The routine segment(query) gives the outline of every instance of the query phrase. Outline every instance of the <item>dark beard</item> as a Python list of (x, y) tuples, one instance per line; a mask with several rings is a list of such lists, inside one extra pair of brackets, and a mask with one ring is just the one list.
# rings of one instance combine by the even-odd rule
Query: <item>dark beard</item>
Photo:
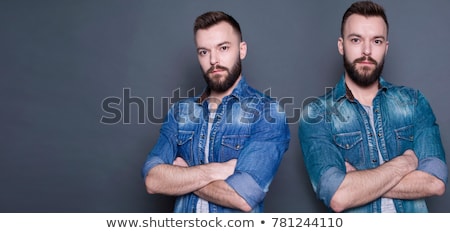
[[(351, 80), (359, 86), (363, 87), (367, 87), (379, 81), (380, 76), (382, 72), (384, 64), (384, 59), (378, 64), (373, 58), (369, 57), (362, 57), (354, 60), (352, 63), (346, 58), (345, 53), (343, 57), (344, 61), (344, 66), (347, 73)], [(363, 68), (362, 73), (359, 72), (356, 68), (356, 63), (364, 61), (367, 60), (375, 64), (375, 68), (370, 74), (368, 68)]]
[[(227, 68), (219, 65), (213, 66), (205, 73), (203, 75), (206, 82), (210, 90), (216, 92), (221, 93), (225, 92), (231, 88), (239, 77), (241, 73), (241, 61), (242, 60), (238, 59), (231, 69), (231, 71)], [(219, 69), (224, 70), (228, 73), (227, 74), (224, 81), (220, 80), (220, 75), (214, 75), (213, 77), (209, 77), (208, 74), (209, 74), (215, 69)]]

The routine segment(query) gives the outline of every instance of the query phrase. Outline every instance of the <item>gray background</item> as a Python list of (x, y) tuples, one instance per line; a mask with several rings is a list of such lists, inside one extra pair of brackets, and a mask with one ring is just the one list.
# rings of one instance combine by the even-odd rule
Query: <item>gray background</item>
[[(129, 104), (129, 124), (122, 118), (118, 124), (100, 124), (102, 116), (112, 118), (112, 114), (102, 110), (102, 101), (115, 97), (123, 101), (124, 89), (128, 89), (134, 98), (154, 100), (155, 104), (147, 103), (144, 110), (159, 119), (164, 116), (174, 91), (179, 89), (181, 97), (200, 93), (204, 86), (195, 52), (192, 29), (194, 18), (207, 10), (222, 10), (234, 16), (241, 24), (244, 38), (248, 44), (248, 54), (243, 64), (244, 73), (249, 83), (261, 90), (270, 90), (272, 96), (291, 103), (286, 105), (292, 137), (290, 147), (273, 182), (266, 200), (266, 212), (324, 212), (322, 204), (315, 198), (304, 167), (297, 134), (298, 110), (306, 99), (325, 94), (325, 87), (332, 87), (343, 72), (342, 61), (336, 47), (342, 14), (352, 1), (318, 0), (300, 1), (217, 0), (177, 1), (112, 0), (104, 1), (12, 1), (1, 0), (0, 5), (0, 101), (1, 105), (0, 154), (0, 212), (171, 212), (173, 198), (146, 194), (140, 174), (141, 166), (158, 137), (160, 124), (146, 120), (141, 125), (138, 120), (138, 104)], [(389, 50), (383, 74), (388, 81), (420, 89), (429, 100), (437, 117), (446, 151), (450, 151), (449, 83), (450, 65), (450, 0), (420, 1), (380, 1), (385, 6), (391, 27)], [(430, 198), (428, 201), (430, 212), (450, 212), (450, 191), (443, 196)], [(125, 104), (121, 102), (115, 108), (122, 108)]]

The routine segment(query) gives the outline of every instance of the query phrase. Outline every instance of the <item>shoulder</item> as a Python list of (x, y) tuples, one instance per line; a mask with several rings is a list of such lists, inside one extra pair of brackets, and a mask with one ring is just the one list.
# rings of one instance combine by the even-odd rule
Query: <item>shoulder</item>
[(419, 90), (414, 88), (402, 85), (398, 85), (391, 83), (387, 81), (383, 78), (382, 77), (380, 81), (381, 89), (383, 89), (387, 95), (393, 95), (407, 97), (412, 97), (416, 96), (421, 93), (420, 92)]
[(425, 98), (421, 92), (417, 89), (411, 87), (399, 85), (391, 85), (384, 89), (383, 93), (389, 98), (394, 99), (400, 102), (405, 103), (410, 103), (414, 104), (418, 102), (420, 98)]
[(280, 105), (277, 99), (277, 98), (270, 96), (271, 95), (270, 90), (268, 91), (264, 91), (264, 93), (257, 89), (251, 86), (247, 85), (242, 90), (239, 97), (241, 103), (244, 104), (254, 104), (255, 107), (258, 108), (268, 109), (268, 107), (270, 108), (277, 109)]
[(197, 104), (198, 106), (199, 102), (199, 98), (197, 97), (187, 97), (189, 98), (184, 98), (179, 100), (173, 104), (171, 108), (181, 108), (179, 107), (189, 105), (193, 104)]
[(170, 108), (170, 113), (176, 116), (179, 115), (183, 115), (188, 114), (193, 111), (192, 110), (197, 108), (201, 106), (201, 105), (199, 102), (197, 97), (191, 97), (183, 99), (182, 99), (174, 103)]

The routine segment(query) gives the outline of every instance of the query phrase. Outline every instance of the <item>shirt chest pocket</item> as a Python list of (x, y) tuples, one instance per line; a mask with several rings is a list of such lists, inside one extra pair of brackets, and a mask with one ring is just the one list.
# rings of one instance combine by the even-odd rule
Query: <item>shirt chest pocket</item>
[(232, 159), (238, 158), (240, 153), (244, 147), (247, 139), (249, 138), (249, 135), (227, 135), (222, 137), (221, 146), (219, 156), (219, 161), (217, 162), (224, 162), (229, 160)]
[(179, 156), (183, 158), (189, 165), (193, 165), (193, 140), (194, 132), (192, 131), (179, 131), (177, 137), (177, 145), (178, 149), (177, 156)]
[(403, 154), (407, 149), (413, 149), (414, 135), (414, 129), (413, 125), (409, 125), (409, 126), (402, 127), (394, 130), (395, 131), (397, 148), (396, 147), (397, 152), (396, 156), (397, 155)]
[(363, 141), (362, 137), (362, 133), (359, 131), (355, 131), (357, 132), (342, 133), (334, 135), (334, 142), (341, 152), (345, 160), (357, 168), (364, 167), (366, 157), (364, 155), (362, 140)]

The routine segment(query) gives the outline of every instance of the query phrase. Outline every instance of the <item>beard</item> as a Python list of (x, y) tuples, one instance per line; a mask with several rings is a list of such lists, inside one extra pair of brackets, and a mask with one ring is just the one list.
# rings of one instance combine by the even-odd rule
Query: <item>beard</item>
[[(208, 86), (212, 91), (220, 93), (226, 92), (228, 90), (234, 85), (236, 81), (239, 77), (241, 73), (242, 68), (241, 61), (239, 58), (235, 63), (231, 69), (231, 70), (226, 67), (218, 65), (212, 66), (203, 74), (205, 80)], [(218, 69), (226, 71), (227, 75), (223, 78), (221, 74), (211, 74), (211, 72), (216, 69)]]
[[(343, 60), (344, 58), (344, 66), (347, 73), (351, 80), (359, 86), (363, 87), (367, 87), (379, 81), (380, 76), (382, 72), (384, 64), (384, 57), (379, 64), (371, 57), (369, 56), (356, 59), (352, 62), (348, 61), (348, 60), (344, 53)], [(375, 69), (371, 71), (369, 67), (363, 66), (360, 71), (356, 67), (357, 63), (364, 61), (369, 61), (375, 65)]]

